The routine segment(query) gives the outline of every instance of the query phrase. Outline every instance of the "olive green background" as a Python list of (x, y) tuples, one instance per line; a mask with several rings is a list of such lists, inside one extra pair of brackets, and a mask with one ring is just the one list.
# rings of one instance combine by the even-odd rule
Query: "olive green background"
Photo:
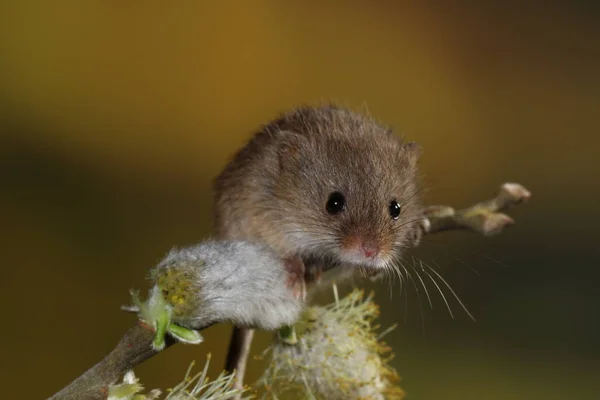
[[(2, 341), (0, 372), (2, 398), (46, 398), (101, 358), (134, 320), (118, 308), (129, 300), (128, 288), (146, 288), (145, 274), (171, 246), (194, 243), (210, 234), (211, 180), (259, 124), (298, 104), (331, 100), (370, 113), (423, 145), (422, 169), (427, 179), (427, 202), (464, 206), (492, 195), (502, 181), (518, 181), (533, 191), (533, 202), (511, 211), (518, 224), (494, 239), (465, 233), (447, 233), (432, 237), (414, 254), (437, 266), (478, 320), (472, 323), (452, 300), (453, 320), (432, 287), (433, 310), (410, 289), (407, 297), (384, 284), (376, 287), (384, 327), (398, 321), (400, 327), (388, 336), (409, 399), (594, 399), (600, 391), (600, 315), (598, 237), (600, 219), (598, 173), (600, 90), (600, 9), (584, 3), (529, 5), (428, 6), (386, 1), (356, 2), (235, 2), (65, 1), (14, 1), (0, 4), (0, 210)], [(218, 325), (206, 331), (206, 343), (200, 346), (176, 346), (139, 367), (138, 372), (148, 387), (169, 387), (180, 379), (191, 359), (203, 364), (207, 352), (213, 353), (212, 377), (220, 370), (230, 327)], [(255, 353), (266, 346), (270, 337), (264, 333), (255, 345)], [(257, 378), (262, 364), (252, 361), (250, 377)]]

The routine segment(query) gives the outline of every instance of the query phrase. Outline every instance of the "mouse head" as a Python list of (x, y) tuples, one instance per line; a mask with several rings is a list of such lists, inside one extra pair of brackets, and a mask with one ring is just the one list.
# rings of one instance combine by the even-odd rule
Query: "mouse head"
[(278, 145), (279, 168), (275, 192), (278, 204), (281, 230), (297, 246), (298, 252), (310, 257), (321, 257), (340, 263), (364, 267), (386, 267), (400, 256), (402, 248), (410, 246), (422, 216), (418, 197), (417, 172), (418, 146), (413, 143), (404, 143), (388, 129), (361, 115), (338, 109), (312, 110), (312, 114), (301, 116), (297, 122), (289, 121), (279, 135), (281, 139)]

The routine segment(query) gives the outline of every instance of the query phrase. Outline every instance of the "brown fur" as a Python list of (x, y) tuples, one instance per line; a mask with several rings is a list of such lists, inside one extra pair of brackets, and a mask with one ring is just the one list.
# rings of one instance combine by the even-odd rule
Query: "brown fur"
[[(218, 237), (262, 242), (272, 247), (283, 257), (298, 256), (305, 260), (327, 260), (335, 264), (356, 264), (343, 259), (340, 255), (364, 242), (377, 243), (382, 258), (387, 264), (400, 254), (401, 249), (410, 245), (419, 232), (418, 223), (421, 214), (417, 183), (417, 162), (419, 150), (416, 145), (404, 142), (389, 130), (369, 117), (333, 106), (299, 108), (264, 126), (234, 157), (215, 182), (215, 227)], [(325, 206), (330, 194), (336, 191), (344, 193), (347, 208), (339, 214), (329, 215)], [(393, 220), (389, 213), (389, 204), (394, 199), (401, 204), (402, 210), (398, 220)]]

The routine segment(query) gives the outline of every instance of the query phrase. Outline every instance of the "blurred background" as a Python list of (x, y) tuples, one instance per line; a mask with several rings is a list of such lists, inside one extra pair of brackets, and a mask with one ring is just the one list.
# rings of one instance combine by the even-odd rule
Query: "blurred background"
[[(411, 288), (405, 298), (396, 285), (390, 293), (385, 284), (374, 288), (382, 310), (382, 325), (400, 324), (387, 338), (397, 354), (394, 362), (410, 399), (594, 399), (600, 390), (600, 314), (598, 237), (600, 220), (598, 174), (600, 87), (600, 8), (580, 1), (559, 4), (496, 6), (487, 3), (472, 7), (411, 5), (388, 1), (354, 2), (185, 2), (67, 1), (5, 1), (0, 6), (0, 240), (4, 264), (0, 281), (0, 298), (3, 306), (1, 379), (4, 396), (37, 399), (51, 395), (105, 355), (132, 323), (133, 317), (118, 310), (129, 301), (129, 288), (146, 289), (145, 273), (173, 246), (191, 244), (210, 234), (212, 179), (259, 125), (299, 104), (331, 100), (370, 113), (423, 146), (422, 169), (427, 179), (426, 201), (462, 207), (492, 196), (503, 181), (518, 181), (533, 191), (533, 201), (510, 212), (518, 224), (498, 237), (484, 238), (466, 233), (446, 233), (430, 237), (414, 254), (439, 269), (478, 321), (471, 321), (455, 301), (450, 301), (455, 318), (450, 317), (439, 294), (433, 297), (433, 311)], [(173, 347), (136, 369), (146, 386), (167, 388), (179, 381), (191, 359), (203, 364), (207, 352), (213, 353), (212, 377), (221, 369), (230, 327), (218, 325), (205, 331), (205, 345)], [(270, 335), (262, 334), (254, 346), (256, 355), (268, 344)], [(251, 361), (249, 379), (258, 378), (263, 364)]]

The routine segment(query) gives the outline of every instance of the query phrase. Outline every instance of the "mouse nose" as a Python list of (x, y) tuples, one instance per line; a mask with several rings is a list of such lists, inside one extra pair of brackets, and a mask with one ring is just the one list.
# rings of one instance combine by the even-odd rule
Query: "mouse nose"
[(369, 240), (362, 242), (362, 251), (365, 256), (365, 257), (369, 258), (373, 257), (379, 253), (379, 246), (377, 242)]

